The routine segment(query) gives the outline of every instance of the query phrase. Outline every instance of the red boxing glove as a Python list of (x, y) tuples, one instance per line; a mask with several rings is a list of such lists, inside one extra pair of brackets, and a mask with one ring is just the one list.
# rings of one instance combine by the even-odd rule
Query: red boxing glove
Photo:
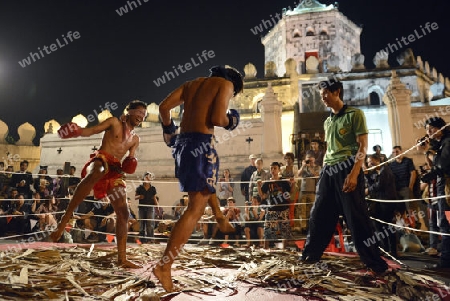
[(78, 125), (76, 123), (70, 122), (69, 123), (62, 125), (58, 131), (58, 135), (63, 139), (70, 138), (75, 138), (81, 136), (82, 130), (82, 128)]
[(135, 173), (137, 167), (137, 163), (138, 163), (136, 158), (128, 156), (128, 157), (125, 158), (122, 163), (122, 171), (128, 174), (132, 174)]

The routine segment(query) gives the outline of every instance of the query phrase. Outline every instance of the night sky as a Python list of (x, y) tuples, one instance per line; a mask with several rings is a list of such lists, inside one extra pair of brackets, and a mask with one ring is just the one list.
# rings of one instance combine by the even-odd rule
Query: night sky
[[(294, 8), (299, 1), (280, 0), (274, 1), (239, 0), (217, 1), (204, 0), (186, 1), (135, 0), (136, 6), (131, 11), (126, 1), (118, 0), (20, 0), (1, 0), (0, 5), (0, 119), (9, 124), (11, 136), (16, 137), (16, 128), (27, 121), (37, 128), (38, 135), (42, 135), (44, 122), (54, 118), (62, 124), (81, 112), (86, 116), (108, 103), (117, 103), (120, 107), (112, 114), (119, 115), (124, 105), (133, 99), (139, 98), (148, 103), (158, 103), (172, 90), (187, 80), (208, 75), (208, 70), (212, 65), (229, 64), (242, 71), (245, 64), (252, 62), (258, 70), (258, 78), (263, 75), (264, 51), (259, 34), (255, 35), (251, 29), (281, 12), (283, 8)], [(409, 0), (347, 0), (339, 2), (339, 10), (354, 22), (362, 27), (361, 48), (367, 69), (373, 69), (372, 59), (376, 52), (411, 34), (425, 26), (426, 22), (437, 22), (438, 28), (389, 56), (390, 66), (398, 66), (395, 57), (407, 47), (411, 47), (416, 56), (421, 56), (446, 77), (450, 77), (450, 61), (446, 58), (450, 24), (448, 18), (450, 3), (446, 0), (413, 1)], [(183, 65), (194, 60), (193, 68), (158, 86), (153, 82), (179, 64)], [(40, 49), (45, 55), (23, 68), (18, 62), (28, 58), (31, 52), (38, 53)], [(125, 6), (129, 9), (127, 14), (121, 11), (122, 17), (116, 11)], [(209, 51), (209, 56), (198, 58), (204, 50)], [(331, 4), (335, 1), (320, 1), (324, 4)], [(72, 32), (72, 42), (68, 36), (68, 32)]]

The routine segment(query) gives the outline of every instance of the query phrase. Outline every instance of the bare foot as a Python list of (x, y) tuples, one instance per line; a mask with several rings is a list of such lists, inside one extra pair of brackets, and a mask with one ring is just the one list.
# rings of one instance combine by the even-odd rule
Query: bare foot
[(169, 293), (174, 291), (173, 283), (172, 281), (171, 274), (171, 270), (164, 271), (162, 267), (158, 264), (157, 264), (153, 270), (153, 272), (156, 277), (159, 281), (164, 289)]
[(221, 232), (225, 234), (228, 234), (235, 233), (236, 229), (232, 226), (226, 218), (216, 218), (217, 224), (218, 222), (218, 227)]
[(55, 231), (50, 234), (50, 237), (52, 241), (56, 243), (57, 242), (59, 241), (62, 235), (63, 231), (62, 231), (58, 229), (55, 230)]
[(131, 261), (130, 261), (126, 259), (122, 261), (118, 261), (120, 262), (118, 263), (121, 267), (126, 268), (131, 268), (135, 269), (142, 268), (142, 265), (140, 265)]

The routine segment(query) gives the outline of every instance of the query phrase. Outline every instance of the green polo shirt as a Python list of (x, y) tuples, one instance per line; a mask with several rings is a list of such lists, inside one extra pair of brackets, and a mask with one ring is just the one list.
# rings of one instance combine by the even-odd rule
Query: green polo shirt
[(357, 136), (368, 133), (368, 131), (364, 114), (360, 109), (344, 105), (344, 107), (336, 114), (331, 113), (324, 123), (325, 137), (327, 144), (327, 149), (324, 158), (324, 163), (328, 165), (333, 165), (346, 160), (357, 153), (359, 146), (356, 139)]

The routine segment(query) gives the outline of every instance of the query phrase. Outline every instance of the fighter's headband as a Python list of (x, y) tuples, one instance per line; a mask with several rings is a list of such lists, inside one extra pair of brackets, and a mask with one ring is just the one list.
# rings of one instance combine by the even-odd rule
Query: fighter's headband
[(127, 114), (131, 115), (135, 115), (142, 118), (144, 120), (147, 115), (147, 110), (143, 108), (139, 108), (135, 109), (128, 109)]

